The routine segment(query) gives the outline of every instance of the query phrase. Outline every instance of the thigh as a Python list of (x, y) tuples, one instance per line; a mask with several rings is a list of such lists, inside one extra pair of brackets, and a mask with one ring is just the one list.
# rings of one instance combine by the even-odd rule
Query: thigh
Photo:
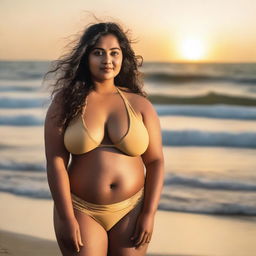
[(63, 256), (106, 256), (108, 247), (108, 240), (107, 233), (103, 227), (91, 217), (75, 209), (74, 210), (75, 216), (79, 224), (81, 235), (82, 241), (84, 246), (80, 247), (80, 252), (76, 253), (69, 251), (59, 238), (60, 236), (58, 229), (58, 215), (55, 209), (54, 212), (54, 227), (57, 240), (59, 246)]
[(109, 243), (109, 251), (108, 256), (144, 256), (146, 253), (148, 246), (148, 244), (144, 245), (143, 246), (139, 248), (135, 248), (132, 241), (130, 239), (131, 235), (132, 236), (135, 229), (135, 226), (137, 218), (142, 208), (142, 205), (143, 201), (141, 201), (136, 207), (121, 219), (118, 223), (114, 225), (112, 229), (108, 231)]

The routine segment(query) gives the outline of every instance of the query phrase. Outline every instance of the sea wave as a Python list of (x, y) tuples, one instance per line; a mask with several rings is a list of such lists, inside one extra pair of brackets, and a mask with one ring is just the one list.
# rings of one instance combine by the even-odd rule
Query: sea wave
[(164, 105), (154, 104), (157, 111), (158, 115), (163, 116), (171, 115), (176, 116), (193, 116), (213, 118), (226, 119), (231, 119), (252, 120), (256, 120), (256, 107), (236, 106), (227, 105), (221, 104), (208, 106), (194, 105)]
[(0, 191), (7, 192), (14, 194), (19, 195), (35, 198), (39, 198), (50, 199), (51, 197), (50, 191), (48, 186), (46, 173), (29, 173), (21, 171), (18, 173), (13, 173), (7, 170), (1, 170), (0, 173)]
[(4, 116), (0, 116), (0, 125), (15, 126), (42, 126), (44, 123), (44, 119), (41, 117), (34, 115), (27, 115), (23, 114), (23, 115)]
[(171, 211), (178, 211), (209, 214), (250, 215), (256, 215), (256, 188), (255, 177), (238, 177), (227, 175), (212, 174), (206, 171), (203, 173), (182, 173), (173, 171), (173, 173), (167, 173), (165, 176), (164, 186), (159, 206), (159, 209)]
[(256, 77), (245, 77), (221, 75), (211, 74), (174, 74), (163, 72), (144, 72), (144, 76), (146, 81), (154, 81), (168, 83), (174, 82), (177, 83), (201, 82), (225, 82), (242, 83), (256, 85)]
[(16, 161), (12, 159), (0, 159), (0, 169), (10, 170), (19, 172), (20, 171), (39, 172), (45, 172), (45, 164), (46, 163), (42, 162), (33, 161), (33, 159), (23, 159), (19, 161), (19, 160)]
[(27, 97), (27, 98), (20, 96), (22, 97), (14, 97), (0, 96), (0, 108), (32, 108), (39, 107), (37, 108), (46, 107), (49, 102), (49, 100), (48, 100), (44, 97), (36, 96), (38, 97)]
[[(232, 215), (236, 214), (248, 216), (256, 215), (256, 200), (255, 185), (251, 183), (226, 179), (225, 185), (218, 180), (213, 180), (205, 178), (205, 180), (199, 177), (187, 177), (178, 174), (176, 175), (170, 175), (165, 177), (165, 182), (163, 191), (160, 198), (159, 209), (169, 211), (177, 211), (210, 214), (227, 214)], [(51, 195), (47, 181), (47, 177), (46, 173), (35, 173), (24, 171), (15, 172), (8, 170), (0, 170), (0, 191), (7, 192), (28, 197), (50, 199)]]
[(256, 193), (256, 185), (255, 180), (249, 181), (243, 181), (228, 177), (213, 177), (208, 174), (207, 176), (198, 175), (196, 176), (190, 176), (183, 174), (171, 173), (167, 173), (165, 179), (164, 184), (165, 186), (182, 185), (188, 187), (204, 188), (214, 190), (220, 190), (251, 191), (255, 191)]
[(187, 130), (173, 130), (175, 131), (164, 130), (162, 131), (163, 143), (166, 146), (198, 146), (227, 147), (250, 148), (256, 148), (256, 133), (252, 132), (239, 132), (235, 133), (231, 132), (215, 132), (201, 131), (193, 129), (189, 129)]
[[(182, 130), (162, 130), (163, 146), (202, 146), (225, 147), (252, 148), (256, 148), (256, 133), (247, 131), (245, 132), (217, 131), (219, 132), (211, 131), (206, 131), (195, 129), (186, 129)], [(4, 115), (0, 115), (0, 125), (13, 126), (42, 126), (44, 123), (44, 115), (40, 116), (39, 114), (22, 114), (18, 115), (10, 115), (8, 116)]]
[(9, 86), (0, 86), (0, 92), (12, 92), (10, 91), (18, 92), (16, 91), (25, 92), (38, 91), (39, 88), (38, 87), (24, 86), (19, 86), (11, 85)]
[[(207, 214), (230, 215), (239, 215), (252, 216), (256, 216), (256, 205), (249, 202), (256, 200), (256, 194), (251, 195), (245, 194), (243, 195), (244, 200), (238, 201), (233, 202), (229, 200), (221, 202), (218, 202), (218, 200), (210, 200), (198, 198), (194, 199), (188, 199), (190, 198), (185, 199), (181, 196), (182, 197), (174, 197), (166, 195), (162, 195), (158, 208), (161, 210), (170, 211), (188, 212), (192, 213)], [(208, 193), (202, 190), (201, 193)]]
[(149, 100), (156, 104), (194, 104), (203, 105), (218, 104), (235, 105), (256, 106), (256, 99), (255, 97), (251, 97), (239, 96), (223, 94), (210, 91), (204, 95), (190, 96), (183, 97), (179, 96), (175, 96), (156, 94), (149, 95)]

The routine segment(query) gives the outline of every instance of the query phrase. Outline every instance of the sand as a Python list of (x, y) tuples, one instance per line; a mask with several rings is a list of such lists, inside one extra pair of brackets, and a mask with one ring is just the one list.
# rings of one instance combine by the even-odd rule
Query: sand
[[(156, 215), (154, 231), (147, 255), (156, 256), (171, 255), (176, 256), (254, 256), (256, 251), (256, 217), (220, 216), (196, 214), (176, 212), (158, 211)], [(1, 214), (0, 221), (0, 255), (26, 256), (47, 255), (61, 256), (55, 238), (52, 221), (52, 209), (53, 203), (51, 200), (39, 199), (31, 199), (6, 193), (0, 193), (0, 210)]]

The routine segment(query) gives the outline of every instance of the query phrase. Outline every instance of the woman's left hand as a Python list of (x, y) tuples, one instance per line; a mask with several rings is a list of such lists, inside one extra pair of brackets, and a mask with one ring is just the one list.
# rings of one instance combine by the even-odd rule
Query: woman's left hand
[(153, 230), (154, 222), (154, 214), (141, 212), (137, 219), (137, 220), (134, 232), (131, 238), (132, 241), (134, 241), (134, 245), (136, 249), (137, 248), (144, 245), (145, 244), (150, 242)]

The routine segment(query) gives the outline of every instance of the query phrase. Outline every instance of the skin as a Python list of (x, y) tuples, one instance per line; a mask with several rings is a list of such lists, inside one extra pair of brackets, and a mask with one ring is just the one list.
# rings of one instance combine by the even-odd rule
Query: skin
[[(57, 241), (63, 255), (68, 256), (74, 255), (85, 256), (100, 256), (104, 255), (113, 256), (141, 256), (145, 254), (153, 232), (154, 220), (163, 184), (164, 164), (160, 123), (156, 112), (151, 103), (145, 98), (119, 86), (123, 93), (142, 120), (149, 133), (149, 145), (146, 151), (140, 156), (132, 157), (125, 154), (113, 147), (100, 147), (80, 155), (73, 155), (69, 166), (70, 154), (65, 148), (63, 140), (64, 130), (56, 126), (56, 119), (52, 116), (61, 112), (57, 101), (53, 100), (47, 112), (45, 123), (45, 148), (47, 163), (47, 171), (48, 181), (54, 202), (54, 225)], [(102, 49), (94, 49), (89, 56), (89, 65), (93, 81), (95, 86), (88, 96), (87, 106), (83, 117), (91, 136), (97, 141), (101, 141), (102, 144), (112, 144), (117, 142), (126, 134), (128, 127), (128, 118), (124, 103), (115, 87), (114, 78), (120, 71), (123, 57), (117, 38), (110, 34), (101, 37), (96, 47)], [(102, 226), (89, 216), (72, 208), (71, 195), (70, 191), (86, 201), (98, 204), (110, 204), (122, 201), (130, 197), (144, 186), (145, 190), (144, 200), (118, 222), (113, 228), (106, 232)], [(114, 69), (108, 71), (101, 70), (105, 65)], [(146, 169), (146, 176), (144, 172), (144, 165)]]

